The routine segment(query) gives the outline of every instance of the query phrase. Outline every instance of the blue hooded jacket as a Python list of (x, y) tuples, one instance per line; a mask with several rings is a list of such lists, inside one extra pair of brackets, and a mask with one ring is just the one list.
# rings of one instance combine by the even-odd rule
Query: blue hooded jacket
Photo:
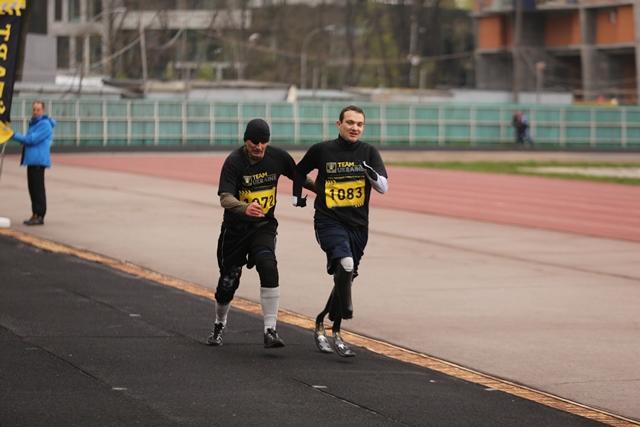
[(56, 125), (56, 121), (46, 115), (43, 115), (38, 118), (31, 118), (28, 129), (25, 135), (15, 132), (12, 138), (24, 145), (23, 146), (21, 165), (30, 166), (42, 166), (51, 167), (50, 153), (50, 149), (53, 139), (53, 129)]

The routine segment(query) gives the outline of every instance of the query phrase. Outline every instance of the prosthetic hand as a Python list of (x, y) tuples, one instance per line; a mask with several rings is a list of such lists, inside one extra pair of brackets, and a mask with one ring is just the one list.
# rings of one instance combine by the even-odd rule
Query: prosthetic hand
[(295, 207), (305, 207), (306, 205), (307, 196), (301, 197), (296, 196), (292, 196), (292, 205)]
[(380, 175), (370, 166), (363, 160), (361, 164), (364, 170), (366, 175), (370, 182), (372, 187), (377, 191), (383, 195), (388, 189), (388, 185), (387, 180), (384, 176)]
[(371, 181), (377, 181), (379, 176), (377, 172), (370, 166), (365, 162), (367, 161), (362, 161), (361, 165), (362, 165), (367, 176)]

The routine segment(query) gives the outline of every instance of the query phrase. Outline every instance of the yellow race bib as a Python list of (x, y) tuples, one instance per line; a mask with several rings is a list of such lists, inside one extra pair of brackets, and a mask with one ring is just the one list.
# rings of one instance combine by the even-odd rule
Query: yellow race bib
[(260, 205), (264, 214), (268, 213), (270, 209), (274, 207), (276, 203), (276, 187), (273, 187), (265, 190), (255, 191), (240, 191), (239, 196), (240, 200), (247, 203), (251, 203), (256, 200)]
[(327, 208), (346, 207), (360, 207), (364, 205), (365, 199), (365, 179), (356, 179), (358, 180), (343, 181), (329, 180), (325, 181), (325, 197)]

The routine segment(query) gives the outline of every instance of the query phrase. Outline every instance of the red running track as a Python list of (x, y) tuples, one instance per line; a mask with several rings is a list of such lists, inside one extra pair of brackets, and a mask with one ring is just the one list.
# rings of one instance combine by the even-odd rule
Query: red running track
[[(623, 240), (640, 241), (640, 187), (614, 184), (575, 181), (547, 178), (415, 168), (388, 167), (390, 191), (384, 197), (376, 194), (371, 198), (374, 206), (498, 223), (525, 226)], [(89, 156), (85, 155), (55, 155), (54, 162), (61, 164), (117, 171), (216, 185), (224, 157), (200, 155), (136, 155)], [(289, 193), (289, 184), (285, 178), (281, 191)]]

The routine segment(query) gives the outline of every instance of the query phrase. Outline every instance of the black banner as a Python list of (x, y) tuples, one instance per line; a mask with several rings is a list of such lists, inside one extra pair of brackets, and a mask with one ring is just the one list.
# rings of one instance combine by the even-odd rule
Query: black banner
[(24, 10), (15, 5), (19, 3), (26, 3), (17, 1), (11, 2), (0, 1), (0, 121), (7, 123), (11, 121), (10, 116), (16, 68), (21, 41), (21, 27), (23, 24), (23, 14)]

